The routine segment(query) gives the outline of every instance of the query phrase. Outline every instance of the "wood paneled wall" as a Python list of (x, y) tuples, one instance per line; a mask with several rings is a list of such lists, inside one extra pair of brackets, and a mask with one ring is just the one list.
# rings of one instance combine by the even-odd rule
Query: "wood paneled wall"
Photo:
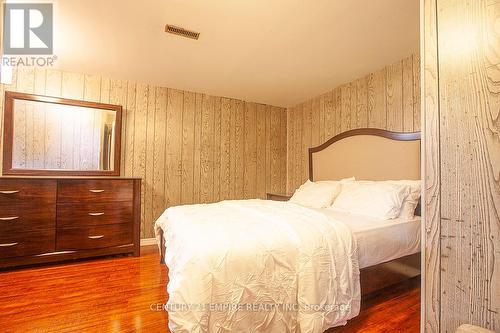
[(425, 189), (422, 194), (422, 201), (424, 205), (425, 235), (425, 245), (424, 252), (425, 262), (423, 302), (425, 302), (424, 311), (425, 320), (422, 320), (425, 332), (440, 332), (440, 220), (441, 199), (440, 194), (440, 162), (439, 101), (437, 51), (437, 41), (436, 0), (425, 1), (423, 6), (422, 17), (423, 24), (421, 28), (424, 32), (421, 37), (422, 42), (422, 82), (423, 98), (422, 102), (424, 112), (422, 124), (423, 160)]
[[(284, 192), (286, 184), (286, 110), (282, 108), (138, 83), (124, 80), (115, 80), (98, 76), (27, 67), (15, 70), (12, 85), (1, 85), (1, 104), (3, 108), (3, 91), (10, 90), (123, 105), (124, 109), (122, 133), (122, 176), (143, 177), (141, 237), (148, 238), (153, 236), (153, 222), (167, 207), (181, 204), (214, 202), (225, 199), (264, 198), (266, 192)], [(3, 109), (0, 115), (3, 121)]]
[(427, 332), (453, 332), (460, 324), (469, 323), (488, 328), (496, 332), (500, 331), (500, 30), (500, 0), (425, 0), (424, 51), (425, 72), (424, 76), (425, 98), (426, 194), (427, 240), (426, 269), (426, 310), (426, 326)]
[(287, 190), (290, 194), (308, 178), (308, 157), (307, 152), (309, 147), (317, 146), (336, 134), (352, 129), (370, 127), (409, 132), (420, 130), (420, 62), (418, 53), (408, 57), (364, 77), (336, 88), (331, 91), (288, 109), (288, 152), (287, 163), (288, 169)]

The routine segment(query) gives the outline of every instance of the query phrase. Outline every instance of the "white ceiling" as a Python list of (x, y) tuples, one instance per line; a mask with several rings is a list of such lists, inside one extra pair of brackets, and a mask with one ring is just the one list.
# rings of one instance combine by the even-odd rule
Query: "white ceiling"
[[(65, 70), (99, 74), (120, 79), (127, 79), (181, 89), (281, 106), (290, 106), (327, 91), (342, 83), (350, 81), (409, 55), (419, 48), (419, 0), (202, 0), (55, 0), (55, 53), (58, 57), (57, 66)], [(166, 22), (202, 33), (198, 41), (164, 33)]]

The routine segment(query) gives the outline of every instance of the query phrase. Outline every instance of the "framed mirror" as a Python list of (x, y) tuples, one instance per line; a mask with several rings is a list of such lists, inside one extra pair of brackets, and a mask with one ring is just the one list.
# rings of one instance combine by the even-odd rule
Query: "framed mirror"
[(3, 175), (23, 175), (42, 176), (55, 175), (78, 176), (120, 176), (120, 153), (122, 106), (90, 102), (13, 92), (5, 92), (4, 119)]

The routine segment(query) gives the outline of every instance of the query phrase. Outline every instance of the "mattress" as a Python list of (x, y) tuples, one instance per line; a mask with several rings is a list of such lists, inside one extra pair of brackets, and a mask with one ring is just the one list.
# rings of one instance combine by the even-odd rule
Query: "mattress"
[(399, 219), (381, 220), (365, 216), (352, 214), (325, 209), (316, 209), (332, 219), (341, 222), (349, 227), (357, 241), (360, 268), (365, 268), (395, 259), (420, 252), (421, 238), (421, 216), (416, 216), (412, 219), (408, 220)]

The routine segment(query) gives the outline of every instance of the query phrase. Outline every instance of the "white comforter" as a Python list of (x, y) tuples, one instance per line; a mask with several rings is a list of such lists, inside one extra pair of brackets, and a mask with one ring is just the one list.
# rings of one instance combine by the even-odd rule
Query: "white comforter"
[(256, 200), (226, 201), (213, 204), (180, 206), (167, 209), (155, 223), (157, 237), (160, 227), (164, 231), (166, 250), (165, 262), (169, 269), (168, 293), (169, 329), (174, 332), (322, 332), (330, 327), (341, 325), (359, 313), (360, 295), (358, 258), (355, 240), (348, 227), (318, 212), (287, 202)]

